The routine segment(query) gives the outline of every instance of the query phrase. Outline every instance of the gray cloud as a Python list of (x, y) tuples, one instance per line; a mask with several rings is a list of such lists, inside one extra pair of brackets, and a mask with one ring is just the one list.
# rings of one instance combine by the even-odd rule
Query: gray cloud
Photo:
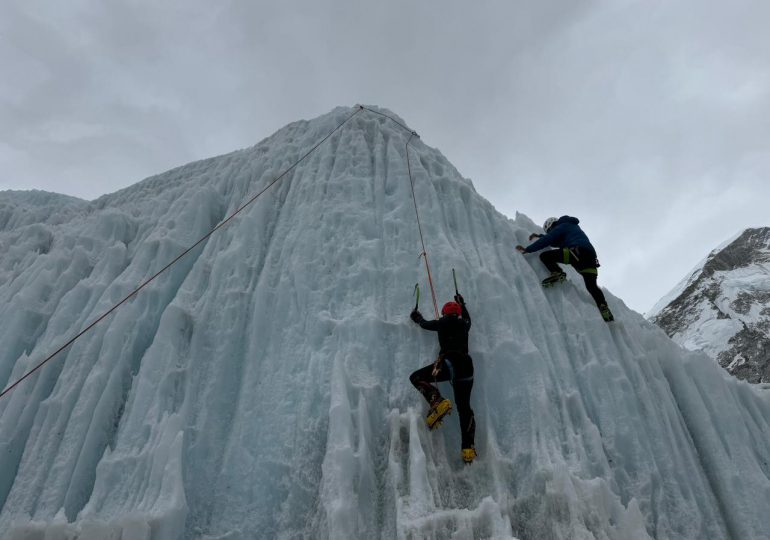
[(641, 312), (649, 308), (713, 247), (745, 226), (768, 225), (770, 154), (770, 38), (764, 27), (770, 15), (770, 5), (758, 0), (729, 2), (564, 1), (405, 2), (320, 1), (252, 2), (247, 0), (113, 3), (81, 0), (69, 3), (11, 1), (0, 20), (0, 126), (0, 188), (51, 190), (91, 199), (177, 165), (254, 144), (289, 122), (322, 114), (338, 105), (365, 103), (388, 107), (408, 121), (426, 143), (439, 148), (504, 213), (524, 212), (537, 221), (565, 213), (580, 216), (603, 261), (600, 282)]

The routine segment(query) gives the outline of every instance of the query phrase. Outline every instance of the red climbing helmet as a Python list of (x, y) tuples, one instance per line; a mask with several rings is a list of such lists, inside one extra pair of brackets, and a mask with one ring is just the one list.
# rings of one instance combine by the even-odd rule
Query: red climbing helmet
[(461, 316), (462, 312), (462, 309), (459, 303), (452, 301), (445, 303), (442, 309), (442, 316), (451, 315)]

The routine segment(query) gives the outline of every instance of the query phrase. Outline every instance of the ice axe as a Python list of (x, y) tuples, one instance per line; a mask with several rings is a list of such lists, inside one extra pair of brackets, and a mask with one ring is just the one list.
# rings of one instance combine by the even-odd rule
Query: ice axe
[(462, 304), (458, 298), (462, 298), (458, 290), (457, 280), (456, 275), (455, 269), (453, 268), (452, 267), (452, 272), (455, 290), (455, 301), (457, 301)]

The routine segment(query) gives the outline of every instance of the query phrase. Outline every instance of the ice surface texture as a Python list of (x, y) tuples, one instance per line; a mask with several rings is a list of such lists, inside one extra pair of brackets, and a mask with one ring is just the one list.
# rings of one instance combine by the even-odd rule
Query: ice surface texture
[[(410, 147), (415, 190), (440, 303), (453, 296), (452, 267), (474, 320), (470, 341), (477, 372), (471, 404), (476, 411), (478, 460), (471, 468), (462, 464), (456, 416), (432, 434), (424, 426), (425, 403), (408, 382), (410, 372), (434, 360), (436, 335), (422, 331), (409, 320), (415, 282), (427, 288), (405, 159), (407, 131), (382, 116), (366, 112), (355, 118), (245, 212), (0, 402), (0, 528), (4, 539), (112, 538), (116, 539), (397, 538), (646, 539), (767, 539), (770, 510), (770, 398), (755, 388), (732, 379), (703, 354), (685, 352), (651, 324), (609, 295), (617, 323), (605, 324), (575, 273), (560, 287), (544, 291), (539, 283), (546, 273), (536, 257), (524, 257), (512, 249), (537, 228), (523, 215), (508, 220), (485, 201), (439, 152), (414, 138)], [(272, 180), (353, 111), (341, 107), (318, 119), (294, 123), (252, 148), (178, 168), (91, 203), (64, 200), (59, 220), (22, 221), (17, 215), (0, 232), (0, 383), (12, 382), (185, 249)], [(0, 200), (12, 205), (19, 195), (3, 193)], [(430, 297), (423, 294), (423, 313), (431, 314)]]

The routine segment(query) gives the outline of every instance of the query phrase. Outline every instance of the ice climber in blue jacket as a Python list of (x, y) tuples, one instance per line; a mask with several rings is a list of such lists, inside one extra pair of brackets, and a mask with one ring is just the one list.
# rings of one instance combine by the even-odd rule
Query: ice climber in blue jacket
[(540, 259), (551, 274), (542, 281), (543, 286), (549, 287), (566, 280), (566, 273), (560, 268), (559, 263), (572, 265), (583, 277), (587, 291), (591, 294), (604, 320), (608, 322), (614, 320), (603, 293), (597, 284), (598, 272), (598, 262), (596, 252), (586, 235), (579, 226), (578, 218), (565, 215), (559, 218), (551, 217), (546, 220), (543, 226), (546, 234), (542, 235), (533, 233), (528, 239), (538, 239), (526, 248), (517, 244), (516, 249), (523, 254), (533, 253), (548, 247), (558, 248), (544, 251), (540, 254)]

